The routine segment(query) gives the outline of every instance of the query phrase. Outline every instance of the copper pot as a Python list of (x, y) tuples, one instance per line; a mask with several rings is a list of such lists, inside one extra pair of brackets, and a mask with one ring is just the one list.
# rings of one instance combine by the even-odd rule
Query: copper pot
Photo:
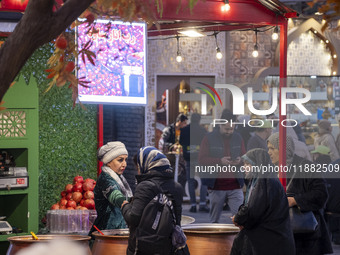
[(127, 247), (128, 246), (129, 230), (127, 229), (115, 229), (111, 230), (102, 230), (103, 235), (96, 231), (91, 234), (95, 237), (95, 240), (92, 249), (92, 255), (126, 255)]
[(91, 255), (91, 251), (89, 247), (89, 240), (92, 239), (88, 236), (76, 235), (37, 235), (38, 239), (38, 240), (32, 239), (34, 238), (30, 235), (25, 235), (27, 236), (16, 236), (10, 237), (7, 239), (10, 243), (10, 245), (7, 251), (6, 255), (13, 255), (19, 252), (20, 250), (25, 248), (33, 244), (37, 243), (46, 242), (50, 241), (54, 239), (67, 239), (71, 241), (74, 241), (84, 246), (88, 250), (88, 254)]
[(189, 248), (191, 254), (200, 255), (214, 254), (215, 255), (223, 255), (230, 254), (231, 249), (235, 236), (239, 232), (239, 228), (231, 224), (189, 224), (182, 227), (187, 237), (187, 244)]

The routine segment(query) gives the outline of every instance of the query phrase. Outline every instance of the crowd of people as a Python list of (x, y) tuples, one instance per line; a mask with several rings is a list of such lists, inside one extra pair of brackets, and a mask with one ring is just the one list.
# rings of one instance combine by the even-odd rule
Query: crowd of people
[[(295, 175), (290, 171), (286, 176), (287, 186), (283, 187), (278, 180), (278, 173), (271, 176), (250, 173), (240, 174), (241, 171), (216, 174), (214, 178), (203, 178), (200, 193), (208, 187), (209, 211), (209, 219), (211, 223), (218, 223), (225, 203), (227, 203), (233, 217), (232, 220), (235, 225), (240, 227), (241, 231), (234, 243), (232, 254), (277, 254), (279, 249), (282, 254), (328, 254), (332, 253), (331, 239), (334, 243), (339, 244), (340, 231), (339, 224), (340, 199), (336, 191), (340, 183), (338, 179), (324, 177), (312, 172)], [(273, 122), (269, 120), (277, 117), (273, 115), (264, 119), (261, 126), (254, 128), (228, 124), (218, 125), (209, 133), (197, 132), (198, 128), (190, 128), (191, 125), (197, 125), (197, 114), (191, 114), (195, 124), (190, 125), (181, 129), (179, 144), (181, 144), (187, 161), (187, 176), (192, 182), (194, 173), (190, 164), (190, 154), (196, 164), (211, 166), (217, 165), (242, 167), (246, 169), (251, 165), (279, 165), (279, 135), (277, 126), (272, 126)], [(332, 134), (331, 122), (325, 119), (317, 121), (318, 131), (314, 139), (314, 148), (308, 147), (300, 126), (286, 128), (287, 132), (286, 149), (286, 160), (284, 164), (292, 169), (313, 164), (326, 165), (339, 163), (340, 133), (335, 140)], [(288, 208), (298, 207), (301, 212), (312, 211), (318, 223), (316, 230), (312, 233), (294, 233), (289, 224), (289, 213)], [(196, 200), (192, 185), (189, 184), (189, 192), (191, 207), (189, 212), (195, 212)], [(241, 122), (230, 111), (226, 110), (222, 114), (221, 119), (231, 120)], [(200, 204), (205, 205), (201, 195)], [(261, 244), (264, 239), (266, 244)], [(196, 135), (190, 135), (190, 131)], [(268, 239), (263, 237), (268, 235)]]
[[(184, 160), (186, 161), (186, 175), (189, 188), (190, 212), (195, 213), (197, 209), (196, 195), (192, 165), (207, 165), (234, 166), (237, 171), (216, 174), (211, 178), (202, 178), (198, 211), (207, 212), (211, 223), (219, 223), (224, 204), (227, 203), (232, 215), (230, 222), (239, 227), (240, 231), (236, 237), (231, 251), (232, 255), (245, 254), (249, 255), (256, 254), (304, 254), (332, 254), (331, 236), (335, 243), (339, 242), (340, 232), (338, 218), (324, 217), (340, 212), (340, 203), (337, 190), (340, 186), (337, 179), (326, 179), (318, 173), (312, 172), (304, 173), (286, 172), (287, 187), (283, 187), (276, 172), (258, 172), (251, 170), (257, 166), (279, 166), (280, 137), (268, 120), (264, 120), (262, 127), (244, 130), (228, 123), (217, 125), (210, 133), (200, 126), (200, 115), (192, 114), (189, 126), (187, 117), (180, 113), (175, 122), (164, 130), (163, 143), (168, 148), (142, 147), (134, 158), (135, 165), (138, 172), (136, 189), (134, 195), (123, 175), (125, 169), (128, 153), (123, 143), (117, 141), (107, 143), (98, 150), (98, 159), (104, 163), (94, 191), (98, 216), (94, 224), (101, 229), (112, 229), (129, 228), (130, 233), (127, 254), (144, 254), (136, 241), (136, 229), (140, 225), (144, 207), (157, 195), (158, 189), (172, 197), (176, 225), (181, 226), (183, 194), (183, 186), (174, 181), (174, 171), (166, 155), (168, 151), (174, 150), (179, 151), (182, 146)], [(300, 134), (292, 128), (287, 129), (286, 146), (286, 161), (284, 165), (292, 169), (302, 166), (308, 167), (314, 164), (338, 164), (340, 160), (338, 149), (340, 137), (333, 139), (330, 122), (322, 119), (318, 124), (318, 133), (315, 138), (314, 148), (310, 152)], [(312, 212), (317, 222), (317, 227), (311, 232), (294, 232), (290, 219), (291, 208), (297, 208), (302, 212)], [(176, 254), (169, 237), (168, 246), (164, 245), (159, 254)], [(228, 110), (224, 110), (220, 119), (236, 121), (236, 117)]]

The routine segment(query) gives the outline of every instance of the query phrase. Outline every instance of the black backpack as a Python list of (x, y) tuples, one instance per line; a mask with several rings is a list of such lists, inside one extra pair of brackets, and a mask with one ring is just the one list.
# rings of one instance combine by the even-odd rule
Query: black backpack
[(159, 192), (146, 206), (143, 211), (141, 219), (139, 224), (136, 230), (136, 247), (135, 254), (156, 255), (170, 254), (173, 249), (171, 236), (175, 225), (175, 216), (171, 196), (170, 194), (162, 193), (160, 188), (155, 182), (150, 181), (155, 184)]

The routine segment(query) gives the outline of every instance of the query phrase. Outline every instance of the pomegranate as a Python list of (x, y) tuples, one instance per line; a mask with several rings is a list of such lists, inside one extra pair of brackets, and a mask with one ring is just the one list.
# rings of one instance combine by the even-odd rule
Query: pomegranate
[(73, 186), (73, 187), (72, 191), (75, 192), (77, 191), (82, 193), (83, 191), (83, 187), (82, 189), (83, 185), (84, 184), (77, 182), (79, 183), (75, 183)]
[(63, 198), (59, 201), (60, 208), (62, 206), (66, 206), (66, 205), (68, 201), (67, 199)]
[(82, 200), (83, 196), (82, 193), (77, 191), (78, 192), (73, 192), (72, 195), (72, 200), (73, 200), (77, 203), (78, 203)]
[(66, 49), (67, 45), (67, 41), (65, 37), (61, 35), (56, 39), (55, 46), (58, 48), (63, 50)]
[(77, 183), (80, 182), (78, 183), (83, 183), (84, 181), (83, 177), (78, 175), (79, 176), (75, 176), (73, 180), (73, 184)]
[(90, 182), (87, 182), (83, 183), (82, 187), (83, 191), (93, 191), (94, 189), (94, 185)]
[(72, 184), (68, 184), (65, 186), (65, 190), (67, 193), (71, 193), (73, 188), (73, 185)]
[(87, 199), (94, 199), (94, 195), (93, 191), (86, 191), (84, 194), (84, 198)]
[(65, 68), (65, 71), (68, 72), (72, 72), (73, 71), (75, 67), (75, 64), (72, 60), (70, 63), (69, 61)]
[(69, 208), (67, 207), (71, 207), (76, 208), (77, 205), (75, 201), (71, 200), (69, 200), (66, 205), (67, 209)]
[(72, 193), (68, 193), (65, 198), (67, 199), (65, 200), (72, 200)]
[(62, 191), (61, 193), (61, 197), (66, 197), (67, 193), (66, 191)]
[(87, 180), (86, 178), (84, 182), (89, 182), (93, 184), (97, 183), (96, 182), (96, 181), (90, 178), (87, 178)]
[(53, 204), (50, 209), (53, 210), (58, 210), (60, 207), (58, 203), (54, 204)]
[(88, 209), (95, 209), (95, 203), (93, 199), (86, 199), (84, 202), (84, 207), (86, 207)]
[(85, 17), (87, 22), (90, 24), (92, 24), (94, 22), (95, 18), (95, 17), (92, 13), (88, 13)]
[(80, 206), (84, 206), (84, 201), (86, 200), (82, 199), (79, 203)]

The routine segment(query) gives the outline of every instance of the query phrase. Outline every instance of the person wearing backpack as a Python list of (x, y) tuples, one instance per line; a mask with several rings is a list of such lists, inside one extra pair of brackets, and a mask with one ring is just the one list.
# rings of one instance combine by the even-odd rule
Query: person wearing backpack
[[(138, 255), (167, 255), (174, 254), (175, 249), (172, 244), (172, 233), (175, 225), (180, 226), (181, 222), (183, 193), (183, 189), (181, 185), (174, 181), (174, 173), (169, 161), (164, 154), (154, 147), (149, 146), (141, 148), (138, 153), (136, 161), (138, 170), (137, 183), (134, 196), (130, 202), (124, 202), (122, 206), (122, 214), (129, 228), (130, 234), (128, 242), (127, 255), (137, 254)], [(164, 202), (163, 206), (157, 201)], [(157, 211), (154, 217), (154, 211)]]

